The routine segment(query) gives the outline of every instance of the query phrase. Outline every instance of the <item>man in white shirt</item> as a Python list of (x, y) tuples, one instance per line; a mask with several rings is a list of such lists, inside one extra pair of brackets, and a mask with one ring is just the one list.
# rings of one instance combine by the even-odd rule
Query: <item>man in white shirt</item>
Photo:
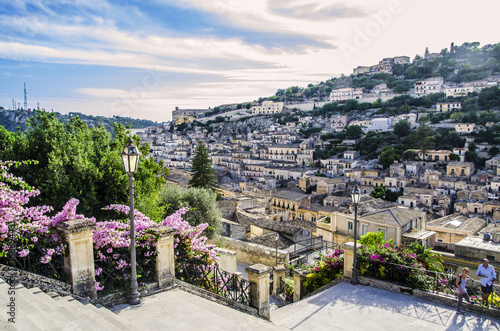
[(477, 274), (481, 279), (481, 290), (483, 294), (483, 301), (485, 305), (488, 305), (488, 299), (493, 290), (493, 283), (496, 278), (496, 274), (493, 266), (489, 265), (489, 260), (485, 258), (482, 264), (478, 266)]

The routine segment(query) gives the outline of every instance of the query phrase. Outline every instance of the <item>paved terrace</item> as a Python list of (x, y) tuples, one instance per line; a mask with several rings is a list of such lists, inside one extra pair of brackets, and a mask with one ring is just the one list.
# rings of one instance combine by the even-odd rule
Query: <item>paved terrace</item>
[(406, 330), (500, 330), (500, 320), (470, 312), (460, 315), (455, 312), (455, 308), (436, 304), (411, 297), (363, 285), (353, 286), (349, 283), (343, 282), (325, 291), (296, 303), (271, 312), (271, 323), (177, 289), (172, 290), (145, 298), (139, 306), (131, 306), (125, 305), (115, 306), (112, 310), (120, 316), (147, 330), (259, 330)]

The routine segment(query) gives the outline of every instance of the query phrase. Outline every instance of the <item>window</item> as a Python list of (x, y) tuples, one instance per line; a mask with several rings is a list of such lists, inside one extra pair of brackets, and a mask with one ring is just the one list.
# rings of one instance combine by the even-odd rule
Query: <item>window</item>
[(316, 217), (313, 217), (311, 218), (312, 222), (316, 222)]
[(348, 230), (352, 231), (353, 229), (353, 222), (349, 221), (348, 222)]
[(368, 233), (368, 230), (369, 226), (364, 224), (362, 226), (362, 235), (364, 235)]
[(382, 232), (384, 235), (384, 241), (386, 237), (386, 229), (382, 228), (378, 228), (378, 232)]

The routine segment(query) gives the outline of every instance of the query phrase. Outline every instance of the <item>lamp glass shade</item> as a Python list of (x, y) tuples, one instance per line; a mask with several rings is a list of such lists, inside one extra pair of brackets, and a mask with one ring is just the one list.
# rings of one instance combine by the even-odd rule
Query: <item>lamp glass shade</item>
[(351, 194), (352, 200), (352, 201), (354, 204), (358, 204), (360, 202), (361, 194), (357, 186), (356, 185)]
[(137, 170), (139, 161), (139, 157), (140, 153), (135, 145), (134, 146), (131, 139), (130, 142), (128, 146), (126, 146), (121, 154), (124, 167), (126, 173), (131, 174), (135, 174)]

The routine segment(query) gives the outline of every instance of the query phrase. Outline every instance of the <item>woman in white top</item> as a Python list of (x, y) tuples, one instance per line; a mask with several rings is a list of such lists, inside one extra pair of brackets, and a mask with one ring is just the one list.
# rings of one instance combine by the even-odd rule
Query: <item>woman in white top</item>
[(458, 299), (458, 305), (457, 312), (461, 314), (465, 312), (461, 310), (461, 306), (463, 298), (470, 304), (472, 304), (471, 303), (470, 299), (466, 290), (466, 285), (467, 279), (469, 279), (473, 281), (473, 279), (468, 276), (469, 269), (465, 267), (464, 269), (463, 267), (462, 273), (457, 277), (456, 284)]

